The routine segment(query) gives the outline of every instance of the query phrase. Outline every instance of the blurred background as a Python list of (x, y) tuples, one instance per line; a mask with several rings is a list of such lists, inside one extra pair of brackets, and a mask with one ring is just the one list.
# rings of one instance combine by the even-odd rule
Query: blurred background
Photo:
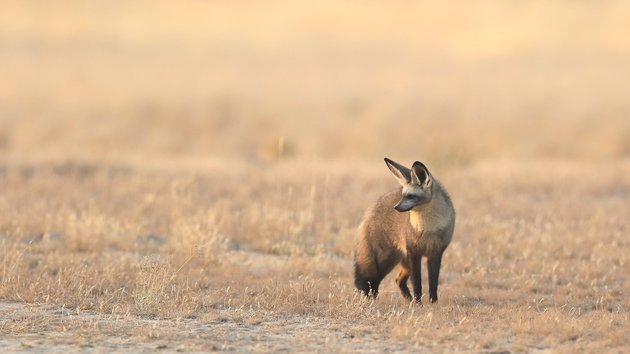
[(371, 160), (388, 156), (402, 160), (418, 159), (457, 164), (486, 159), (552, 158), (565, 159), (614, 159), (630, 157), (630, 3), (625, 1), (351, 1), (249, 1), (245, 0), (189, 1), (34, 1), (1, 1), (0, 20), (0, 157), (7, 160), (90, 159), (96, 160), (155, 159), (238, 159), (246, 161), (271, 161), (284, 158), (302, 159)]

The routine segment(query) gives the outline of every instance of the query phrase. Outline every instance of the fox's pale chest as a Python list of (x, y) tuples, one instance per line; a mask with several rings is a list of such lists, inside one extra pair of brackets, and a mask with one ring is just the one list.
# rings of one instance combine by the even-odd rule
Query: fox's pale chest
[(444, 239), (442, 231), (447, 227), (447, 222), (446, 218), (432, 217), (431, 213), (423, 212), (412, 210), (409, 215), (409, 223), (412, 230), (411, 234), (407, 234), (407, 247), (418, 248), (423, 255), (427, 256), (431, 256), (445, 247), (448, 243), (448, 241)]
[(410, 211), (409, 220), (410, 224), (416, 233), (420, 234), (423, 232), (424, 228), (424, 224), (423, 219), (421, 213), (420, 213), (416, 211)]

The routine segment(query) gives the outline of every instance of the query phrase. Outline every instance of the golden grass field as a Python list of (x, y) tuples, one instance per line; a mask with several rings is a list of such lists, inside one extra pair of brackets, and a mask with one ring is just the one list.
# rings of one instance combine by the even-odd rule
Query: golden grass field
[[(592, 2), (497, 1), (469, 2), (284, 1), (264, 2), (237, 1), (2, 1), (0, 17), (0, 352), (49, 352), (229, 351), (246, 352), (630, 352), (630, 115), (630, 5), (620, 1)], [(439, 304), (408, 305), (399, 294), (392, 273), (384, 280), (378, 300), (367, 300), (354, 291), (352, 276), (354, 237), (365, 209), (382, 194), (398, 186), (381, 159), (386, 156), (407, 164), (421, 159), (451, 194), (457, 213), (456, 231), (442, 263)]]

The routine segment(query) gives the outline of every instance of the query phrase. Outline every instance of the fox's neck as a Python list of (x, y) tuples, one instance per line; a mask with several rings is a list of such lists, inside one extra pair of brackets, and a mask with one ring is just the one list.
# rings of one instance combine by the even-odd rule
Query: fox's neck
[(409, 221), (411, 225), (416, 232), (420, 233), (424, 230), (424, 225), (422, 215), (419, 210), (413, 209), (409, 211)]
[(409, 211), (409, 223), (417, 233), (422, 233), (427, 227), (431, 228), (434, 220), (436, 217), (435, 212), (436, 205), (440, 205), (444, 200), (444, 196), (439, 189), (439, 185), (434, 185), (434, 192), (433, 199), (427, 203), (415, 207)]

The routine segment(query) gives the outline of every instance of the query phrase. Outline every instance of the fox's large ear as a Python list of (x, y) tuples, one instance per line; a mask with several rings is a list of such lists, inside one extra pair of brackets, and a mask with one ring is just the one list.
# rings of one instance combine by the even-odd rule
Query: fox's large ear
[(405, 185), (411, 181), (411, 171), (407, 167), (403, 166), (396, 162), (385, 157), (384, 159), (387, 165), (390, 170), (398, 180), (401, 185)]
[(430, 186), (432, 182), (432, 178), (428, 170), (424, 164), (416, 160), (412, 166), (411, 173), (411, 181), (413, 184), (420, 185)]

